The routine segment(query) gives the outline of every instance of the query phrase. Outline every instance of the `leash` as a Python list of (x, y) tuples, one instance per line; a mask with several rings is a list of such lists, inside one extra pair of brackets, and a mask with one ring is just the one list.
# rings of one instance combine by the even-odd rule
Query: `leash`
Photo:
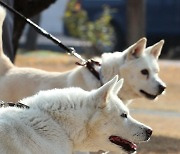
[(32, 27), (39, 33), (56, 44), (61, 48), (65, 50), (68, 54), (72, 55), (81, 60), (81, 63), (77, 62), (75, 63), (78, 65), (86, 67), (96, 78), (97, 79), (101, 82), (99, 73), (98, 73), (94, 67), (95, 65), (100, 66), (101, 64), (91, 59), (87, 60), (86, 60), (79, 55), (75, 50), (74, 48), (70, 47), (68, 47), (65, 45), (58, 39), (54, 36), (49, 33), (45, 30), (36, 24), (31, 20), (28, 18), (27, 18), (19, 12), (13, 8), (9, 6), (4, 2), (0, 1), (0, 4), (16, 15), (17, 15)]
[(6, 103), (7, 102), (1, 102), (0, 105), (0, 107), (16, 107), (20, 108), (29, 109), (30, 107), (24, 104), (17, 102), (19, 103), (14, 103), (10, 102)]

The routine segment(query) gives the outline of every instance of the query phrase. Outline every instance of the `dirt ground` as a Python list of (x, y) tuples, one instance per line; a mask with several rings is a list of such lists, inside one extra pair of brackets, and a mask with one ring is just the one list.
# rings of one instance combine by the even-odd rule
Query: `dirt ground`
[[(166, 61), (163, 60), (159, 61), (160, 67), (160, 75), (163, 80), (167, 85), (166, 94), (160, 96), (158, 100), (154, 101), (149, 101), (145, 99), (138, 99), (133, 102), (129, 107), (132, 112), (133, 116), (140, 121), (150, 126), (153, 130), (153, 134), (151, 140), (147, 143), (143, 143), (139, 145), (138, 154), (180, 154), (180, 61)], [(27, 54), (18, 54), (16, 60), (16, 65), (22, 67), (32, 67), (39, 68), (50, 71), (58, 71), (60, 72), (69, 70), (75, 67), (75, 63), (76, 59), (72, 57), (65, 54), (61, 54), (49, 52), (39, 51), (41, 52), (31, 52)]]

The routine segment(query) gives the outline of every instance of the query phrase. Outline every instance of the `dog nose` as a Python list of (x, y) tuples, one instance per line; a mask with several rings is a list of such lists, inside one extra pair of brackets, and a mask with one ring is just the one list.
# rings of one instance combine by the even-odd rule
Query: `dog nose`
[(146, 133), (147, 139), (148, 140), (152, 134), (152, 129), (148, 129), (150, 128), (146, 129)]
[(161, 94), (166, 88), (166, 86), (164, 85), (159, 84), (159, 94)]

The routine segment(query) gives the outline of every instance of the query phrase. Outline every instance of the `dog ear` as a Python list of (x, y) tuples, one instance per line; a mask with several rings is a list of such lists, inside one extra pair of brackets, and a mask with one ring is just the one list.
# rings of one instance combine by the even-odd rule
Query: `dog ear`
[(96, 100), (100, 100), (96, 102), (98, 103), (97, 106), (98, 108), (102, 108), (106, 107), (108, 100), (108, 99), (110, 95), (113, 91), (114, 87), (118, 80), (118, 75), (116, 75), (113, 79), (109, 81), (101, 87), (98, 89), (97, 89), (96, 93), (97, 91), (95, 98), (96, 96)]
[(124, 81), (123, 77), (122, 79), (121, 79), (116, 83), (115, 84), (113, 88), (113, 93), (117, 95), (121, 88), (122, 88)]
[(142, 54), (146, 46), (147, 39), (145, 38), (141, 38), (141, 39), (131, 46), (129, 48), (128, 50), (127, 48), (128, 52), (127, 59), (130, 60), (137, 58), (139, 58)]
[(152, 46), (152, 48), (150, 52), (150, 54), (151, 54), (157, 59), (158, 59), (161, 53), (162, 48), (164, 43), (164, 40), (162, 40)]

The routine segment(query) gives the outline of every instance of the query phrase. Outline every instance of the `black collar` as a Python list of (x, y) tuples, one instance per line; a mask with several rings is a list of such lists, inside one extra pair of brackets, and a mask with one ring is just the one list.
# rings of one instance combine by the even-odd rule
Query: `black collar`
[(99, 66), (100, 68), (101, 64), (100, 63), (91, 59), (88, 60), (88, 61), (82, 64), (83, 63), (76, 62), (77, 65), (84, 66), (96, 77), (96, 80), (97, 78), (100, 82), (102, 87), (103, 84), (101, 80), (99, 72), (95, 69), (95, 66)]

